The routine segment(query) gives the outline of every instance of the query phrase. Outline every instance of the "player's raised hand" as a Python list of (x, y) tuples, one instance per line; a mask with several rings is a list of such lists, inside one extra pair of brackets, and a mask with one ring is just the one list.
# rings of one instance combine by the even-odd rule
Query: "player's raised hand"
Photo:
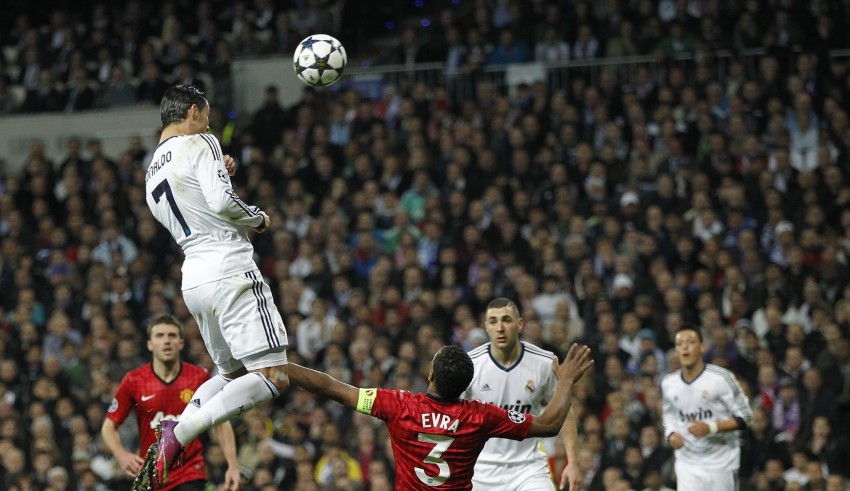
[(135, 477), (145, 462), (144, 458), (137, 454), (127, 451), (125, 451), (116, 456), (116, 457), (121, 469), (130, 477)]
[(228, 172), (228, 176), (234, 176), (236, 172), (236, 164), (233, 158), (229, 155), (224, 155), (223, 160), (225, 166)]
[[(578, 381), (589, 368), (593, 365), (593, 361), (590, 355), (590, 349), (586, 346), (574, 343), (570, 348), (564, 361), (557, 366), (556, 373), (560, 379), (569, 380), (573, 382)], [(555, 363), (558, 363), (556, 358)]]

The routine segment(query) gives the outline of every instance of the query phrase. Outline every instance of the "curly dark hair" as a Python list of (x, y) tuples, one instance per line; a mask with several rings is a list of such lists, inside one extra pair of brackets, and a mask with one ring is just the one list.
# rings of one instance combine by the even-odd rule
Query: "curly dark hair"
[(460, 346), (448, 345), (441, 349), (434, 358), (432, 367), (436, 389), (441, 397), (451, 400), (458, 399), (463, 392), (471, 383), (474, 373), (474, 367), (470, 357)]
[(170, 87), (163, 96), (160, 106), (161, 121), (164, 127), (182, 121), (187, 117), (187, 113), (192, 105), (197, 105), (199, 109), (209, 104), (203, 92), (192, 85), (181, 84)]

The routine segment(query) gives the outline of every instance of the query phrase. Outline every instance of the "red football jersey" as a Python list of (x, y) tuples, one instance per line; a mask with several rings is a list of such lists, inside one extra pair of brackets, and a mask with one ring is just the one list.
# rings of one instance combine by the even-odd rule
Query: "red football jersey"
[(376, 394), (369, 392), (377, 389), (361, 389), (366, 398), (374, 398), (371, 408), (371, 415), (386, 421), (391, 440), (396, 472), (396, 490), (430, 489), (449, 490), (471, 490), (474, 464), (486, 441), (494, 437), (521, 440), (527, 436), (531, 426), (532, 415), (505, 410), (497, 406), (476, 401), (463, 400), (452, 402), (444, 402), (425, 394), (415, 394), (405, 391), (378, 389)]
[[(162, 419), (176, 420), (190, 401), (196, 389), (211, 376), (205, 369), (182, 361), (178, 376), (168, 384), (155, 374), (150, 363), (128, 372), (121, 381), (106, 416), (117, 425), (122, 425), (131, 410), (135, 410), (141, 441), (140, 455), (144, 457), (148, 449), (156, 440), (155, 428)], [(182, 464), (169, 473), (168, 485), (162, 490), (168, 490), (182, 483), (200, 479), (207, 480), (201, 442), (196, 438), (186, 447), (182, 459)]]

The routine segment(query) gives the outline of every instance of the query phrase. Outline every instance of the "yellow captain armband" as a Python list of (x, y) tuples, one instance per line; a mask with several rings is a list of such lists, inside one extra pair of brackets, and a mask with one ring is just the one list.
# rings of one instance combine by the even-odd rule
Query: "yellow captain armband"
[(356, 410), (361, 413), (370, 415), (377, 395), (377, 389), (373, 388), (360, 388)]

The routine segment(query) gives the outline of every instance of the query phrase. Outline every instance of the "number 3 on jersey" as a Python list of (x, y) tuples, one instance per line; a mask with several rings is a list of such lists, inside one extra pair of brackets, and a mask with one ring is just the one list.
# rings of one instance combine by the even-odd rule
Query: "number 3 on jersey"
[(439, 470), (438, 475), (433, 477), (427, 475), (424, 469), (417, 467), (414, 468), (415, 473), (420, 481), (427, 485), (432, 487), (441, 485), (447, 481), (451, 475), (451, 471), (447, 462), (441, 458), (442, 454), (446, 451), (455, 439), (447, 436), (419, 433), (417, 438), (421, 442), (430, 443), (435, 445), (423, 461), (428, 464), (436, 465)]
[(159, 203), (162, 195), (165, 194), (170, 207), (173, 213), (181, 226), (184, 233), (187, 238), (191, 233), (191, 231), (181, 212), (176, 203), (172, 190), (168, 181), (165, 179), (152, 190), (151, 194), (155, 202)]

